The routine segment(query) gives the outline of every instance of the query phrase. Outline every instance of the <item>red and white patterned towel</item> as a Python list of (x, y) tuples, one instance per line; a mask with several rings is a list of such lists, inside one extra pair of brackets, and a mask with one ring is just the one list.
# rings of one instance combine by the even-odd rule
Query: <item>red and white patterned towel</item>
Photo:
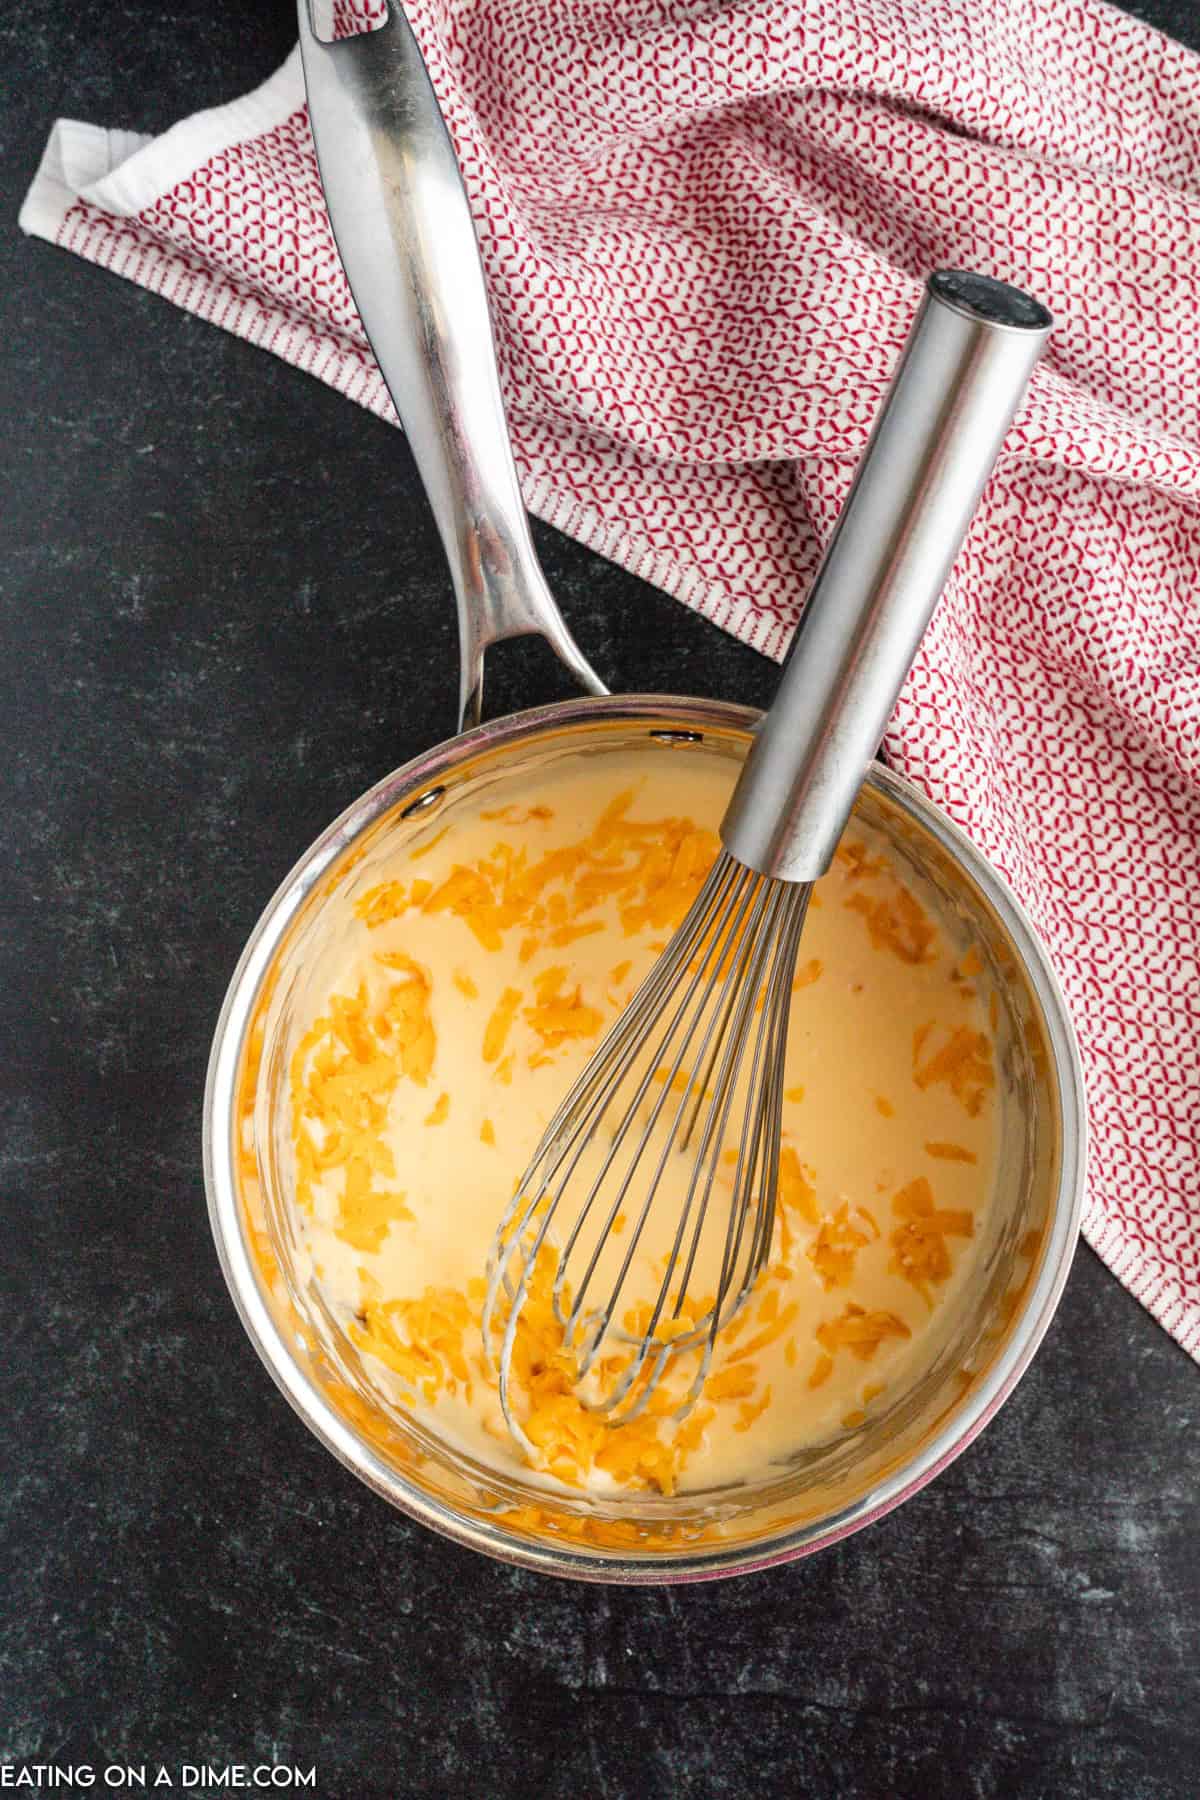
[[(889, 757), (949, 811), (1010, 880), (1050, 948), (1082, 1037), (1094, 1134), (1085, 1233), (1109, 1265), (1194, 1356), (1200, 1347), (1200, 58), (1089, 0), (620, 0), (410, 0), (410, 11), (462, 161), (481, 238), (524, 492), (531, 509), (771, 655), (781, 656), (930, 267), (961, 264), (1016, 281), (1049, 303), (1058, 329), (893, 720)], [(274, 351), (388, 417), (391, 407), (363, 339), (329, 232), (294, 58), (255, 95), (186, 121), (156, 141), (60, 122), (22, 215), (23, 225)]]

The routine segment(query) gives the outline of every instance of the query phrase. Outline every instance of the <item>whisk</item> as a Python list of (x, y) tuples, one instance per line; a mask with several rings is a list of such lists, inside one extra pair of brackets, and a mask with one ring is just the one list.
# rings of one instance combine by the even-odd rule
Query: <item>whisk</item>
[[(682, 923), (551, 1119), (495, 1233), (482, 1324), (509, 1430), (529, 1452), (513, 1389), (521, 1319), (531, 1307), (552, 1308), (571, 1385), (583, 1404), (610, 1424), (629, 1423), (651, 1403), (668, 1369), (682, 1372), (654, 1408), (684, 1418), (703, 1389), (717, 1337), (743, 1307), (772, 1253), (780, 1169), (785, 1056), (794, 970), (813, 883), (827, 868), (1052, 323), (1041, 304), (1004, 283), (959, 270), (934, 272), (814, 584), (772, 707), (760, 726), (721, 824), (722, 849)], [(650, 1263), (650, 1291), (635, 1293), (630, 1276)]]

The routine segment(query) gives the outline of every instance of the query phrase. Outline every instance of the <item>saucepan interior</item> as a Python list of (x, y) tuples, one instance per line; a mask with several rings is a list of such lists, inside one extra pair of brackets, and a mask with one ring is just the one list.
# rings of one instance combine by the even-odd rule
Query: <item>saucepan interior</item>
[(825, 1444), (808, 1448), (764, 1481), (667, 1497), (644, 1494), (601, 1500), (553, 1492), (532, 1476), (501, 1475), (441, 1441), (422, 1420), (387, 1404), (373, 1387), (355, 1349), (326, 1310), (296, 1243), (287, 1202), (284, 1144), (286, 1075), (301, 1000), (317, 960), (334, 944), (382, 859), (439, 816), (515, 772), (535, 791), (540, 777), (557, 758), (642, 749), (647, 756), (710, 755), (735, 763), (745, 755), (757, 715), (733, 704), (652, 696), (567, 702), (493, 722), (429, 752), (382, 781), (337, 820), (299, 863), (267, 908), (235, 972), (216, 1035), (206, 1096), (205, 1153), (210, 1212), (221, 1262), (244, 1324), (273, 1377), (319, 1439), (376, 1491), (418, 1520), (481, 1552), (546, 1571), (591, 1580), (652, 1583), (716, 1577), (799, 1556), (858, 1528), (914, 1492), (973, 1438), (1011, 1390), (1044, 1333), (1067, 1275), (1083, 1198), (1084, 1120), (1080, 1067), (1060, 992), (1040, 946), (1012, 896), (966, 839), (920, 794), (884, 769), (871, 771), (855, 815), (889, 840), (894, 856), (934, 887), (947, 916), (960, 921), (982, 950), (994, 993), (1002, 1158), (973, 1277), (944, 1311), (925, 1371), (882, 1412)]

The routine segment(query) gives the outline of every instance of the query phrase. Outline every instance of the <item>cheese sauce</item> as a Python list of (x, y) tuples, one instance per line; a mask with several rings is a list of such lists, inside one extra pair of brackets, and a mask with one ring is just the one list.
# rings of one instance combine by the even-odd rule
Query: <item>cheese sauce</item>
[[(447, 1437), (501, 1467), (524, 1458), (505, 1425), (479, 1331), (488, 1245), (520, 1175), (563, 1094), (690, 904), (719, 847), (715, 831), (734, 777), (730, 762), (705, 752), (680, 751), (566, 759), (530, 793), (515, 774), (431, 824), (358, 892), (352, 928), (316, 973), (290, 1070), (294, 1226), (327, 1304), (390, 1403), (424, 1412)], [(699, 1403), (682, 1424), (664, 1415), (698, 1364), (681, 1355), (660, 1407), (614, 1429), (580, 1404), (541, 1280), (517, 1341), (517, 1407), (539, 1471), (549, 1480), (593, 1491), (703, 1489), (759, 1475), (803, 1447), (852, 1429), (918, 1372), (940, 1311), (968, 1271), (992, 1188), (995, 1139), (993, 1054), (978, 953), (958, 939), (869, 834), (853, 825), (808, 914), (793, 989), (773, 1253), (749, 1302), (719, 1340)], [(654, 1292), (661, 1239), (640, 1247), (628, 1295)], [(682, 1201), (687, 1178), (668, 1169), (666, 1201)]]

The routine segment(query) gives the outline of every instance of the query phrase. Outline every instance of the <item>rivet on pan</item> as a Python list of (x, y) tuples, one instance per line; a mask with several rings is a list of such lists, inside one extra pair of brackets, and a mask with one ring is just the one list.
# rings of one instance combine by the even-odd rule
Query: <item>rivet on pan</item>
[(426, 791), (411, 802), (401, 812), (401, 818), (406, 819), (414, 815), (427, 811), (441, 799), (446, 791), (444, 787), (440, 786)]
[(702, 743), (705, 735), (700, 731), (684, 730), (656, 729), (650, 731), (649, 735), (653, 738), (668, 743), (685, 743), (689, 744)]

